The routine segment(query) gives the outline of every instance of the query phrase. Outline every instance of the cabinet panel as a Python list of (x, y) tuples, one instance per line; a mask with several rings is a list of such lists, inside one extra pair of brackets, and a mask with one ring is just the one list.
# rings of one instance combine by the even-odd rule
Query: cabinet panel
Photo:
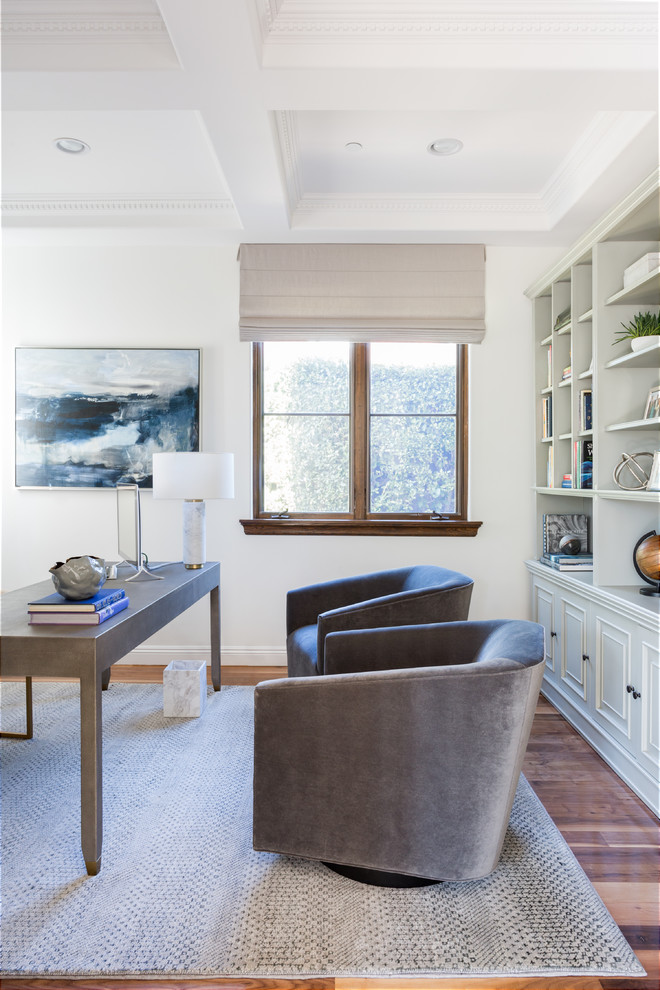
[(587, 701), (587, 673), (588, 669), (587, 652), (587, 637), (588, 615), (586, 606), (572, 602), (563, 597), (560, 600), (560, 614), (561, 620), (560, 631), (561, 669), (561, 679), (566, 689), (576, 694), (583, 701)]
[(554, 616), (554, 592), (539, 582), (534, 582), (533, 589), (533, 608), (534, 620), (543, 626), (545, 631), (545, 652), (546, 674), (554, 673), (554, 645), (555, 639)]
[(630, 712), (632, 695), (627, 690), (631, 675), (631, 635), (629, 630), (620, 623), (604, 614), (597, 614), (595, 620), (595, 669), (596, 673), (595, 716), (623, 745), (630, 746)]
[(633, 700), (635, 704), (642, 703), (640, 751), (639, 757), (642, 765), (646, 765), (656, 778), (660, 764), (660, 649), (643, 635), (641, 646), (641, 676), (640, 699)]

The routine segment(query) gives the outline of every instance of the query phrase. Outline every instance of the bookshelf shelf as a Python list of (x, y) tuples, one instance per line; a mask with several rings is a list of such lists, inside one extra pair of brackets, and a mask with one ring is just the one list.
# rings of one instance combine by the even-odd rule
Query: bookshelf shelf
[(640, 351), (632, 351), (612, 360), (608, 361), (605, 365), (606, 369), (621, 367), (630, 368), (658, 368), (660, 360), (660, 335), (654, 339), (652, 344)]
[(561, 496), (589, 498), (595, 494), (592, 489), (565, 489), (560, 487), (556, 488), (551, 488), (538, 486), (534, 489), (537, 494), (542, 495)]
[(641, 302), (651, 305), (658, 305), (658, 295), (660, 292), (660, 266), (643, 279), (631, 286), (623, 288), (606, 299), (605, 304), (612, 305)]
[(648, 419), (643, 419), (613, 424), (605, 427), (605, 431), (608, 432), (634, 430), (657, 430), (660, 426), (660, 417)]
[(635, 491), (613, 490), (602, 489), (597, 492), (599, 498), (612, 500), (633, 501), (660, 505), (660, 492)]

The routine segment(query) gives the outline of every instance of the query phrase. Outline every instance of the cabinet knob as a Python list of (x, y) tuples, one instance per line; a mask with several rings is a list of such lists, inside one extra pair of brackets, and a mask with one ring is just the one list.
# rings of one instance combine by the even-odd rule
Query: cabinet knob
[(628, 693), (631, 693), (635, 690), (634, 689), (633, 685), (629, 684), (626, 687), (626, 689)]
[(635, 700), (641, 697), (641, 693), (636, 690), (634, 686), (629, 684), (626, 687), (627, 692), (632, 694)]
[(637, 699), (641, 697), (641, 693), (637, 691), (633, 690), (633, 699)]
[(583, 654), (582, 657), (583, 662), (589, 661), (590, 658), (589, 657), (587, 654)]
[(556, 637), (557, 635), (558, 634), (554, 631), (551, 631), (550, 634), (551, 637)]

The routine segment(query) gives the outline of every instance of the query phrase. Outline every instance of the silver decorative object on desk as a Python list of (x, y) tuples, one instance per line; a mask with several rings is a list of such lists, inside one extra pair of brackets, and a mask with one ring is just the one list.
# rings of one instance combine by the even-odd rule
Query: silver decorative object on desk
[(87, 599), (96, 594), (105, 582), (106, 578), (105, 560), (94, 556), (85, 555), (67, 558), (66, 562), (59, 561), (49, 569), (56, 591), (66, 599), (76, 601)]

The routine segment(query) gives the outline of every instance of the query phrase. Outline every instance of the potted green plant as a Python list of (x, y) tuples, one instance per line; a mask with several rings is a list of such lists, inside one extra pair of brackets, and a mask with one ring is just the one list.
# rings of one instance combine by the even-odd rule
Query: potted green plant
[(615, 344), (630, 338), (632, 350), (637, 351), (653, 345), (660, 335), (660, 314), (648, 312), (636, 314), (628, 324), (621, 324), (624, 332), (619, 332), (614, 342)]

